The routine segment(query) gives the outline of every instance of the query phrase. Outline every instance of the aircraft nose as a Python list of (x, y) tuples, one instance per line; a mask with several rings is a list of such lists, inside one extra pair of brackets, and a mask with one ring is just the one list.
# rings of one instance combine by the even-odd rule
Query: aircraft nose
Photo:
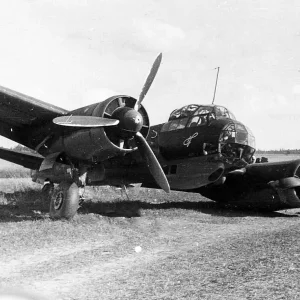
[(241, 123), (237, 123), (235, 124), (236, 130), (236, 142), (238, 143), (247, 145), (252, 147), (255, 148), (255, 138), (251, 131), (248, 127)]
[(239, 122), (234, 122), (236, 123), (231, 123), (226, 125), (223, 129), (220, 136), (220, 141), (222, 142), (231, 143), (235, 143), (249, 146), (255, 148), (255, 138), (250, 129), (243, 124)]

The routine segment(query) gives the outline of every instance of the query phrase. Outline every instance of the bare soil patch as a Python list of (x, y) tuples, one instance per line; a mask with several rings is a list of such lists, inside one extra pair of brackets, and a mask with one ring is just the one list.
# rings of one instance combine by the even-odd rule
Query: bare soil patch
[(273, 213), (239, 210), (212, 202), (195, 194), (173, 192), (169, 195), (157, 190), (145, 189), (133, 189), (128, 191), (129, 200), (122, 190), (107, 187), (86, 189), (88, 200), (80, 209), (77, 217), (72, 222), (49, 220), (48, 205), (41, 197), (40, 186), (31, 182), (29, 178), (2, 178), (0, 184), (0, 290), (24, 290), (42, 295), (49, 299), (294, 299), (300, 299), (299, 277), (300, 265), (299, 242), (300, 235), (299, 222), (300, 209), (281, 211)]
[[(156, 190), (144, 189), (128, 191), (130, 200), (119, 190), (106, 187), (102, 188), (89, 188), (87, 194), (90, 200), (80, 209), (77, 217), (72, 221), (52, 221), (48, 218), (46, 203), (41, 199), (38, 187), (31, 186), (30, 190), (2, 192), (2, 203), (0, 207), (1, 228), (0, 233), (0, 289), (23, 289), (40, 294), (52, 299), (298, 299), (300, 295), (297, 278), (300, 270), (299, 255), (299, 210), (292, 210), (273, 213), (263, 213), (230, 209), (195, 195), (173, 192), (170, 196)], [(136, 246), (141, 246), (141, 252), (136, 252)]]

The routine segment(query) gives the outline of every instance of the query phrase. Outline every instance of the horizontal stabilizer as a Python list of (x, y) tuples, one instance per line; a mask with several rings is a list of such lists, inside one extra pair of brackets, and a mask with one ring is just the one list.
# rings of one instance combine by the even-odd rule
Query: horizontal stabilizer
[(39, 168), (41, 164), (44, 159), (44, 157), (38, 154), (21, 152), (19, 151), (11, 150), (0, 147), (0, 159), (3, 159), (8, 161), (22, 166), (26, 168), (33, 169), (31, 170), (39, 169)]

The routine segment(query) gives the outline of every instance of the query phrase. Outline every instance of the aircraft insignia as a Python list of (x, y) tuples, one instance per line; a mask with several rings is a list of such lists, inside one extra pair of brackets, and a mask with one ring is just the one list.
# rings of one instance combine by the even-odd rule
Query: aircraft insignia
[(185, 140), (184, 139), (183, 145), (186, 145), (184, 146), (189, 147), (191, 143), (192, 139), (198, 136), (198, 132), (195, 132), (194, 134)]

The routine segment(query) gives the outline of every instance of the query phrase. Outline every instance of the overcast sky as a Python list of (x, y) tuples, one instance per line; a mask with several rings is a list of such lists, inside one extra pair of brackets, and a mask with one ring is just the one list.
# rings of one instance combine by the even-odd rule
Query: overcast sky
[[(163, 52), (163, 62), (149, 93), (143, 103), (148, 111), (151, 124), (166, 122), (172, 110), (191, 103), (204, 104), (211, 103), (216, 75), (216, 67), (220, 67), (219, 81), (215, 103), (228, 107), (239, 120), (252, 129), (256, 138), (258, 148), (300, 148), (300, 51), (300, 2), (287, 0), (248, 1), (154, 0), (51, 0), (12, 0), (0, 2), (0, 32), (1, 36), (0, 59), (0, 85), (10, 88), (67, 109), (73, 109), (103, 100), (112, 95), (120, 93), (138, 97), (153, 62), (159, 52)], [(13, 145), (1, 137), (1, 146)]]

